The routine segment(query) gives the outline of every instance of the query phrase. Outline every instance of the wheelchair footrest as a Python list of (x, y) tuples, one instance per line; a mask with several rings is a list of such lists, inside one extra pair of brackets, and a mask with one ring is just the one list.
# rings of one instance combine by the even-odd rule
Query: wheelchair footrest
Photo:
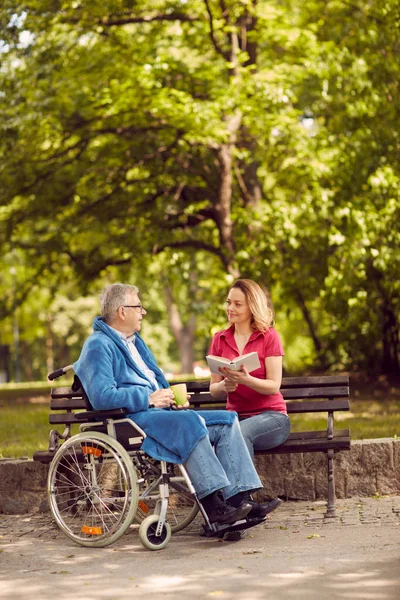
[(209, 525), (211, 526), (205, 525), (202, 526), (203, 530), (200, 535), (206, 537), (223, 537), (224, 534), (228, 532), (243, 530), (250, 528), (259, 524), (265, 521), (266, 517), (261, 518), (248, 518), (237, 521), (232, 524), (223, 524), (213, 523)]

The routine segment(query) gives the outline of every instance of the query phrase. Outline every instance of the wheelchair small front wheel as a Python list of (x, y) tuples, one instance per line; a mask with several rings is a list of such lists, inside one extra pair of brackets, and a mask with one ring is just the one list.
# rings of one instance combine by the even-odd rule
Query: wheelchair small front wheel
[[(188, 488), (187, 483), (183, 474), (181, 465), (168, 463), (168, 478), (169, 494), (166, 521), (170, 524), (172, 533), (176, 533), (187, 527), (195, 518), (199, 511), (199, 507), (195, 499)], [(162, 477), (160, 463), (156, 463), (150, 475), (146, 475), (144, 479), (144, 488), (139, 498), (138, 509), (135, 516), (135, 520), (140, 524), (147, 516), (155, 511), (159, 497), (159, 493), (158, 488), (159, 482), (158, 478)]]
[(159, 519), (158, 515), (151, 515), (144, 519), (141, 524), (139, 530), (139, 536), (142, 543), (148, 550), (161, 550), (167, 545), (171, 537), (171, 527), (166, 521), (164, 524), (160, 535), (158, 537), (156, 534)]

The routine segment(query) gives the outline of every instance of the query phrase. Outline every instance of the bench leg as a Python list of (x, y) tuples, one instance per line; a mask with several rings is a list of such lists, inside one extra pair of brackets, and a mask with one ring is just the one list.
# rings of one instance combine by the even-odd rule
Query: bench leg
[(335, 492), (334, 469), (334, 450), (330, 448), (327, 452), (328, 466), (328, 496), (327, 511), (324, 516), (327, 518), (331, 518), (336, 517), (335, 498)]

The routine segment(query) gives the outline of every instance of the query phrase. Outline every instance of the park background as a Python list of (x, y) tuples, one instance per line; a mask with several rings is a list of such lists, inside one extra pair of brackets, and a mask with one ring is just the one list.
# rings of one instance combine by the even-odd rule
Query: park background
[(203, 366), (212, 333), (226, 325), (224, 302), (230, 285), (238, 276), (256, 279), (267, 292), (285, 348), (284, 375), (349, 372), (354, 396), (366, 401), (362, 411), (376, 420), (386, 414), (387, 435), (396, 436), (399, 428), (400, 190), (399, 89), (400, 9), (398, 0), (377, 1), (219, 0), (132, 1), (128, 0), (5, 0), (0, 8), (0, 240), (3, 266), (0, 278), (0, 368), (3, 428), (10, 431), (7, 406), (46, 379), (47, 372), (76, 360), (98, 310), (99, 294), (105, 284), (120, 281), (137, 284), (147, 313), (142, 332), (167, 375), (190, 374)]

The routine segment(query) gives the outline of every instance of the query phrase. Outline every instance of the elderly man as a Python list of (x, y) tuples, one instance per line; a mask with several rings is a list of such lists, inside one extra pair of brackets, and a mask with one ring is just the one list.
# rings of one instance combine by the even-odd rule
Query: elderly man
[(137, 286), (122, 284), (113, 284), (104, 289), (101, 296), (101, 317), (95, 317), (92, 335), (86, 340), (79, 359), (73, 366), (94, 408), (100, 410), (116, 408), (126, 408), (129, 417), (147, 433), (141, 449), (156, 459), (185, 465), (194, 487), (211, 523), (230, 524), (245, 517), (261, 519), (270, 511), (269, 505), (258, 504), (251, 499), (250, 492), (262, 486), (242, 436), (236, 414), (228, 411), (194, 411), (175, 406), (172, 392), (153, 355), (139, 334), (143, 317), (147, 313), (140, 301)]

